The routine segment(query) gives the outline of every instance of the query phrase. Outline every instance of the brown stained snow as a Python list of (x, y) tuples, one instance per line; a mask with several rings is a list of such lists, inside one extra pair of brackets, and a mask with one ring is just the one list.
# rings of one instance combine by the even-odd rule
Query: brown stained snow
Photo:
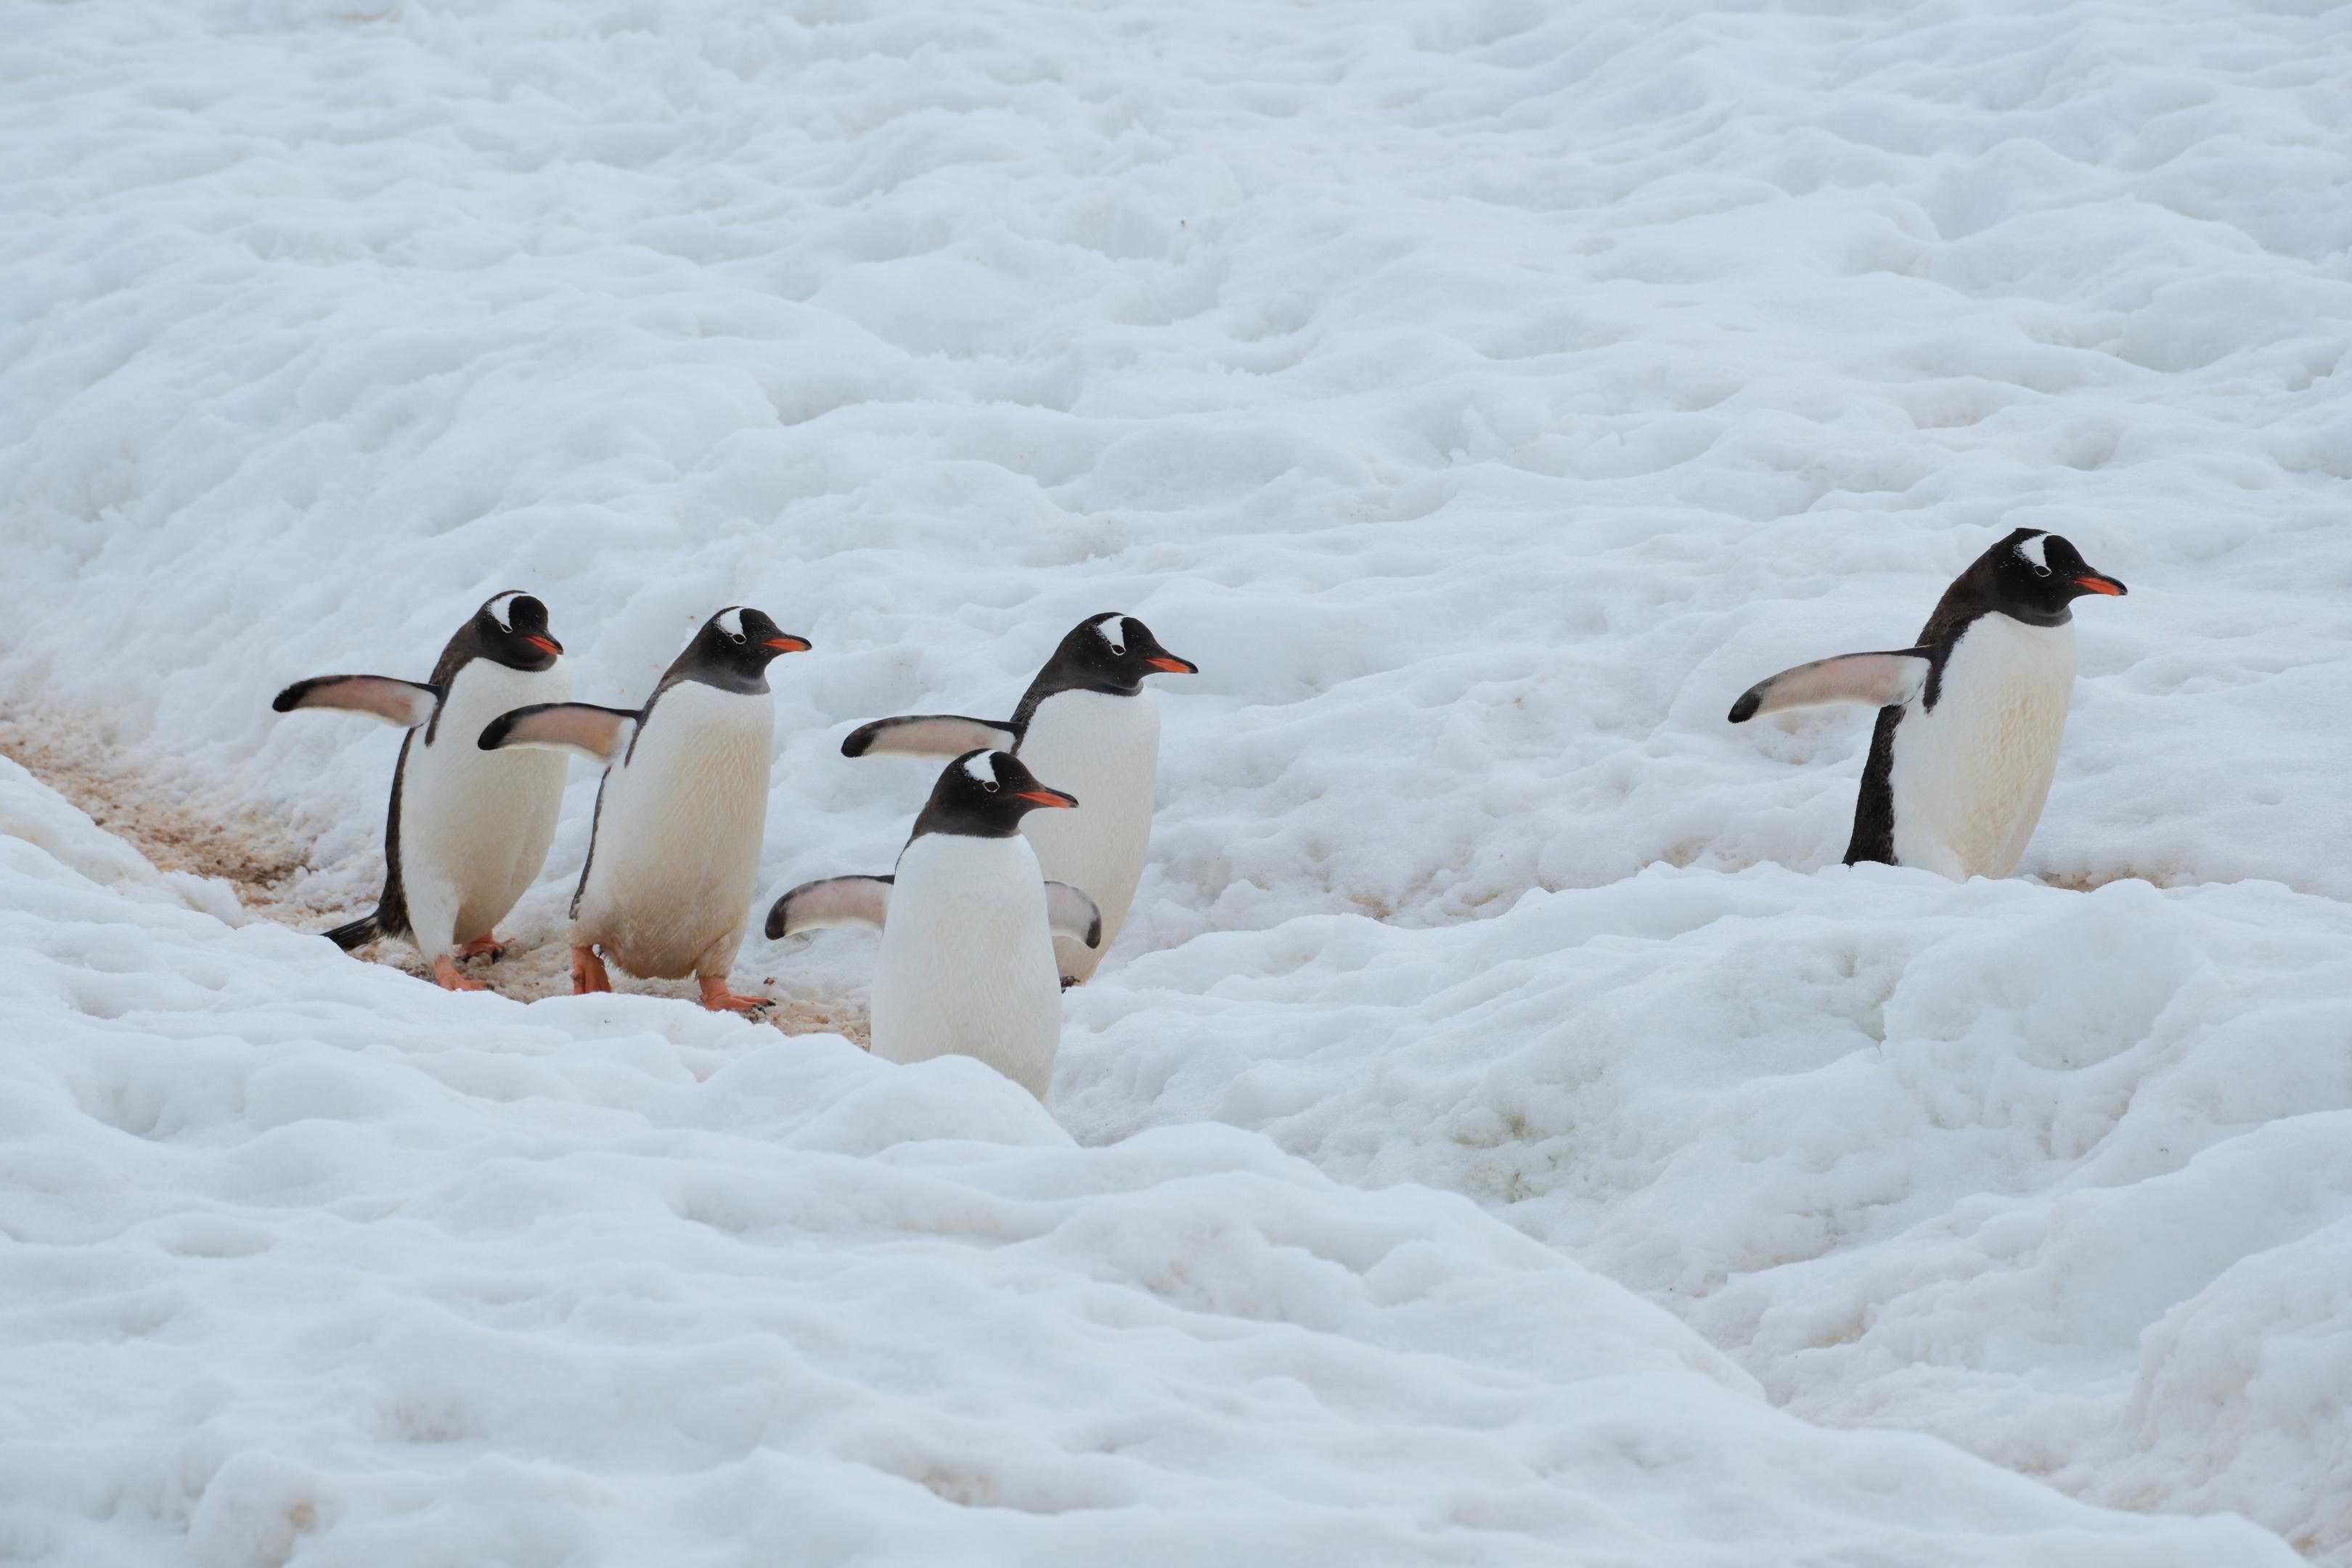
[[(193, 781), (160, 777), (82, 733), (71, 747), (43, 740), (31, 725), (15, 715), (0, 714), (0, 751), (162, 868), (225, 881), (251, 918), (317, 931), (363, 913), (361, 908), (330, 907), (310, 889), (309, 845), (255, 812), (218, 806), (184, 786)], [(523, 1003), (570, 993), (569, 950), (559, 923), (528, 920), (519, 913), (501, 932), (511, 940), (502, 955), (467, 960), (461, 967), (494, 993)], [(865, 1048), (869, 1041), (865, 997), (834, 994), (792, 980), (784, 954), (758, 966), (738, 963), (734, 984), (776, 998), (763, 1016), (785, 1034), (838, 1033)], [(430, 963), (405, 942), (388, 939), (360, 949), (354, 959), (383, 963), (429, 982)], [(615, 973), (616, 990), (672, 997), (692, 1005), (698, 991), (692, 981), (645, 981)], [(382, 872), (375, 868), (365, 881), (372, 886)]]

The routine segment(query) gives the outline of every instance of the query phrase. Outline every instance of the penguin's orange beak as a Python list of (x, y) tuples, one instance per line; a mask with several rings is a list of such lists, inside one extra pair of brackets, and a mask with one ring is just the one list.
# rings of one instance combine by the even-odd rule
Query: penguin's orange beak
[(1015, 792), (1015, 797), (1052, 808), (1076, 808), (1079, 804), (1076, 797), (1063, 792), (1041, 786), (1038, 790)]
[(2099, 574), (2087, 574), (2072, 579), (2074, 584), (2087, 592), (2108, 596), (2125, 596), (2128, 591), (2120, 581)]
[(561, 644), (550, 637), (533, 634), (526, 637), (525, 640), (533, 646), (551, 655), (560, 656), (564, 652)]
[(1198, 667), (1190, 661), (1172, 656), (1154, 656), (1146, 660), (1153, 668), (1166, 672), (1190, 674), (1198, 673)]
[(813, 646), (807, 639), (791, 635), (786, 635), (764, 640), (761, 646), (782, 652), (809, 651)]

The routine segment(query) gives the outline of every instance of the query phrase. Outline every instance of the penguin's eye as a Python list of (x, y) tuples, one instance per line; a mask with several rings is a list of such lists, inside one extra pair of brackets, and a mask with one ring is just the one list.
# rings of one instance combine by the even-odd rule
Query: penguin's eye
[(745, 635), (740, 633), (730, 634), (732, 642), (738, 645), (744, 645), (748, 640)]
[(988, 793), (997, 793), (1000, 788), (999, 784), (993, 781), (985, 781), (982, 784), (983, 790)]

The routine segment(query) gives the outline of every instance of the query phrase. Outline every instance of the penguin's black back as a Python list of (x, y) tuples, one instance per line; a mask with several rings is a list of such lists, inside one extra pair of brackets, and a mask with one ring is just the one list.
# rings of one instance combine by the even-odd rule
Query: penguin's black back
[[(372, 914), (324, 933), (347, 952), (382, 937), (406, 937), (413, 931), (405, 902), (401, 867), (400, 825), (405, 768), (420, 731), (412, 729), (404, 735), (390, 794), (385, 837), (386, 880), (376, 909)], [(429, 679), (437, 695), (434, 715), (421, 730), (428, 742), (433, 737), (453, 681), (464, 667), (484, 652), (475, 623), (471, 618), (446, 642)]]
[[(1879, 710), (1872, 744), (1863, 775), (1851, 839), (1843, 858), (1846, 865), (1866, 862), (1894, 864), (1894, 810), (1891, 778), (1895, 739), (1906, 710), (1901, 704)], [(1953, 581), (1936, 605), (1913, 646), (1928, 650), (1929, 671), (1919, 700), (1923, 708), (1931, 710), (1939, 696), (1942, 674), (1951, 651), (1966, 630), (1983, 615), (1996, 612), (1983, 559)]]
[(1860, 785), (1852, 835), (1843, 861), (1848, 865), (1867, 862), (1895, 864), (1893, 842), (1894, 822), (1891, 779), (1894, 740), (1905, 710), (1898, 705), (1878, 710), (1872, 744)]

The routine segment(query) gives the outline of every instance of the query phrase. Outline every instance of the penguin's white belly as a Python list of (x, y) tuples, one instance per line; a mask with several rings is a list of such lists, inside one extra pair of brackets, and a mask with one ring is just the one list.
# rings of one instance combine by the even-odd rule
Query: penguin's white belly
[(2055, 769), (2077, 663), (2073, 625), (2036, 627), (1996, 613), (1973, 621), (1953, 649), (1941, 673), (1937, 703), (1931, 711), (1915, 702), (1895, 730), (1890, 779), (1895, 860), (1953, 877), (2006, 877), (2014, 869), (2038, 822)]
[(927, 833), (908, 845), (896, 868), (871, 995), (871, 1044), (876, 1056), (903, 1064), (953, 1053), (978, 1058), (1045, 1100), (1062, 1025), (1060, 990), (1038, 861), (1026, 841), (1017, 837), (995, 839)]
[(403, 894), (417, 944), (431, 955), (490, 934), (540, 873), (558, 825), (566, 770), (562, 754), (520, 750), (483, 752), (478, 739), (489, 721), (516, 707), (568, 700), (572, 685), (569, 667), (561, 658), (545, 671), (525, 672), (478, 658), (459, 669), (432, 726), (415, 731), (403, 776), (399, 841)]
[(574, 942), (601, 944), (607, 957), (641, 977), (679, 978), (694, 973), (726, 973), (754, 893), (768, 796), (774, 709), (770, 692), (731, 693), (701, 682), (684, 681), (661, 693), (629, 753), (608, 771), (575, 920)]
[(1067, 936), (1054, 940), (1061, 973), (1081, 981), (1090, 975), (1124, 923), (1147, 858), (1153, 812), (1160, 721), (1155, 700), (1148, 689), (1129, 697), (1074, 690), (1041, 701), (1019, 745), (1018, 755), (1042, 783), (1077, 797), (1076, 810), (1035, 810), (1024, 818), (1020, 831), (1034, 848), (1045, 879), (1073, 885), (1094, 898), (1102, 920), (1101, 943), (1094, 950)]

